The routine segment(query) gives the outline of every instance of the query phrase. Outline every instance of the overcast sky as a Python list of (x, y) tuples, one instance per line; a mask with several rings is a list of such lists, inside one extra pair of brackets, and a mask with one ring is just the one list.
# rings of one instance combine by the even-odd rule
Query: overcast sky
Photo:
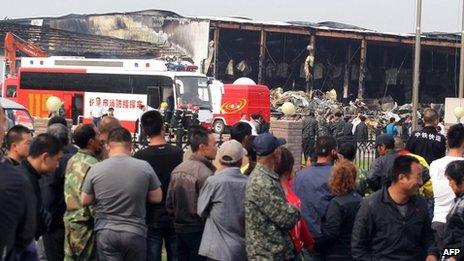
[[(71, 13), (81, 14), (134, 11), (146, 9), (160, 9), (173, 11), (186, 16), (237, 16), (266, 21), (308, 21), (312, 22), (331, 21), (336, 21), (385, 32), (413, 32), (415, 20), (415, 0), (265, 0), (117, 0), (17, 0), (13, 1), (1, 0), (0, 19), (5, 17), (12, 18), (50, 16), (59, 16)], [(459, 32), (461, 25), (460, 21), (461, 13), (461, 0), (423, 0), (422, 23), (422, 31)]]

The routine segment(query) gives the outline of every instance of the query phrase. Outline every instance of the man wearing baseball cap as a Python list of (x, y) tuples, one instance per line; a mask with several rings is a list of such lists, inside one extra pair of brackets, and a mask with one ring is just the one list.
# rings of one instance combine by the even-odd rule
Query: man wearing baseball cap
[(389, 134), (382, 134), (376, 137), (375, 148), (380, 156), (373, 161), (371, 168), (369, 172), (367, 181), (370, 188), (374, 191), (381, 189), (383, 185), (389, 186), (391, 182), (391, 176), (393, 168), (393, 163), (398, 155), (397, 151), (395, 149), (395, 143), (393, 135)]
[(231, 140), (222, 144), (217, 153), (217, 158), (222, 167), (220, 171), (213, 176), (208, 177), (198, 199), (197, 211), (198, 215), (206, 219), (206, 222), (198, 254), (212, 260), (246, 260), (245, 239), (245, 190), (248, 178), (240, 172), (240, 168), (243, 158), (247, 153), (242, 144), (235, 140)]
[(279, 163), (281, 156), (281, 152), (280, 147), (286, 143), (284, 139), (279, 139), (268, 133), (258, 135), (254, 140), (253, 145), (257, 155), (257, 165), (251, 174), (246, 187), (245, 212), (246, 230), (246, 247), (247, 255), (249, 260), (291, 260), (294, 256), (294, 247), (290, 236), (289, 231), (296, 223), (300, 218), (300, 213), (298, 209), (289, 204), (286, 200), (284, 192), (279, 181), (279, 175), (275, 173), (274, 168)]

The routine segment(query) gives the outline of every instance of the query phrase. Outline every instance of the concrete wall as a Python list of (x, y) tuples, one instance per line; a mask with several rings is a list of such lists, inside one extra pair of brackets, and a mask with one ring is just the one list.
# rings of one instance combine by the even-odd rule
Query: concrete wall
[[(464, 99), (456, 98), (446, 98), (445, 101), (445, 115), (444, 119), (445, 125), (452, 125), (457, 123), (457, 120), (454, 114), (454, 109), (457, 107), (463, 107), (464, 109)], [(464, 122), (464, 116), (462, 119), (461, 117), (461, 122)]]

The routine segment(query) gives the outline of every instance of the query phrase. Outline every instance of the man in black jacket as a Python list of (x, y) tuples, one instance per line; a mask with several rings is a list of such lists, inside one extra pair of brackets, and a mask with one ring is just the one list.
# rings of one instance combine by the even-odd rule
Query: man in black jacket
[[(1, 233), (0, 240), (0, 260), (15, 260), (15, 256), (23, 251), (33, 240), (35, 232), (36, 220), (35, 208), (36, 202), (30, 185), (27, 179), (14, 167), (5, 158), (0, 158), (0, 229)], [(2, 106), (0, 107), (0, 147), (1, 147), (4, 135), (5, 117)]]
[(411, 135), (406, 145), (406, 149), (410, 152), (421, 156), (425, 158), (428, 164), (437, 159), (444, 157), (446, 153), (446, 141), (445, 136), (438, 133), (437, 128), (439, 121), (439, 116), (437, 112), (433, 109), (426, 109), (423, 114), (424, 126), (422, 130), (418, 131), (414, 131)]
[(59, 162), (59, 167), (50, 175), (43, 176), (39, 181), (41, 192), (43, 205), (47, 212), (49, 212), (51, 216), (51, 221), (49, 229), (43, 236), (44, 249), (48, 261), (61, 261), (64, 257), (64, 226), (63, 217), (66, 210), (66, 206), (64, 196), (64, 184), (66, 167), (69, 160), (76, 152), (74, 145), (70, 144), (69, 135), (69, 131), (67, 127), (59, 123), (51, 124), (47, 129), (47, 133), (57, 138), (60, 142), (62, 146), (62, 150), (63, 154)]
[(359, 118), (361, 122), (356, 126), (354, 133), (355, 138), (357, 142), (361, 142), (369, 140), (368, 139), (368, 129), (366, 123), (365, 125), (366, 117), (364, 116), (360, 116)]
[(348, 116), (345, 116), (343, 120), (344, 120), (344, 123), (342, 133), (338, 141), (338, 144), (339, 146), (344, 143), (349, 143), (356, 144), (355, 138), (352, 132), (353, 126), (354, 125), (350, 122), (351, 120), (352, 119)]
[(141, 126), (143, 131), (149, 138), (149, 146), (146, 148), (135, 153), (134, 157), (148, 162), (155, 171), (162, 185), (163, 198), (161, 203), (157, 204), (147, 204), (147, 215), (146, 219), (148, 228), (147, 235), (147, 261), (161, 261), (163, 244), (164, 243), (168, 260), (177, 260), (176, 238), (173, 223), (167, 212), (166, 205), (166, 197), (167, 191), (171, 178), (171, 174), (174, 168), (181, 164), (183, 159), (183, 152), (181, 148), (167, 144), (165, 138), (165, 131), (163, 125), (163, 118), (159, 111), (153, 110), (144, 113), (141, 118)]
[(429, 261), (436, 260), (438, 254), (435, 248), (433, 234), (426, 201), (422, 197), (417, 195), (419, 189), (422, 184), (421, 172), (422, 168), (418, 160), (408, 156), (399, 156), (394, 161), (392, 179), (392, 185), (376, 192), (363, 200), (355, 221), (352, 237), (352, 255), (355, 260), (425, 260)]
[(61, 155), (61, 144), (58, 139), (48, 134), (41, 134), (34, 138), (31, 144), (29, 155), (26, 160), (22, 162), (19, 168), (26, 176), (29, 180), (32, 186), (37, 203), (36, 212), (37, 230), (36, 228), (35, 238), (37, 239), (45, 233), (48, 229), (51, 219), (50, 213), (45, 209), (43, 205), (41, 191), (39, 181), (43, 175), (49, 175), (57, 169)]

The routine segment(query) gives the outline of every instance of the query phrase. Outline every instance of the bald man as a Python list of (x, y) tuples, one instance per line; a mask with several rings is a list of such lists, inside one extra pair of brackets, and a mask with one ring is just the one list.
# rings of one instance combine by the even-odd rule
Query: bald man
[(423, 114), (424, 128), (419, 131), (414, 131), (411, 135), (406, 145), (406, 149), (412, 153), (416, 154), (425, 158), (428, 164), (437, 159), (444, 157), (446, 152), (446, 138), (438, 132), (437, 128), (439, 121), (439, 116), (436, 110), (432, 109), (426, 109)]
[(100, 121), (98, 125), (98, 129), (99, 133), (98, 135), (98, 139), (102, 145), (102, 150), (101, 155), (97, 155), (97, 156), (99, 160), (103, 160), (108, 158), (108, 153), (106, 149), (106, 146), (103, 146), (107, 143), (108, 137), (108, 135), (111, 130), (121, 127), (121, 123), (120, 122), (117, 118), (110, 116), (104, 116)]

